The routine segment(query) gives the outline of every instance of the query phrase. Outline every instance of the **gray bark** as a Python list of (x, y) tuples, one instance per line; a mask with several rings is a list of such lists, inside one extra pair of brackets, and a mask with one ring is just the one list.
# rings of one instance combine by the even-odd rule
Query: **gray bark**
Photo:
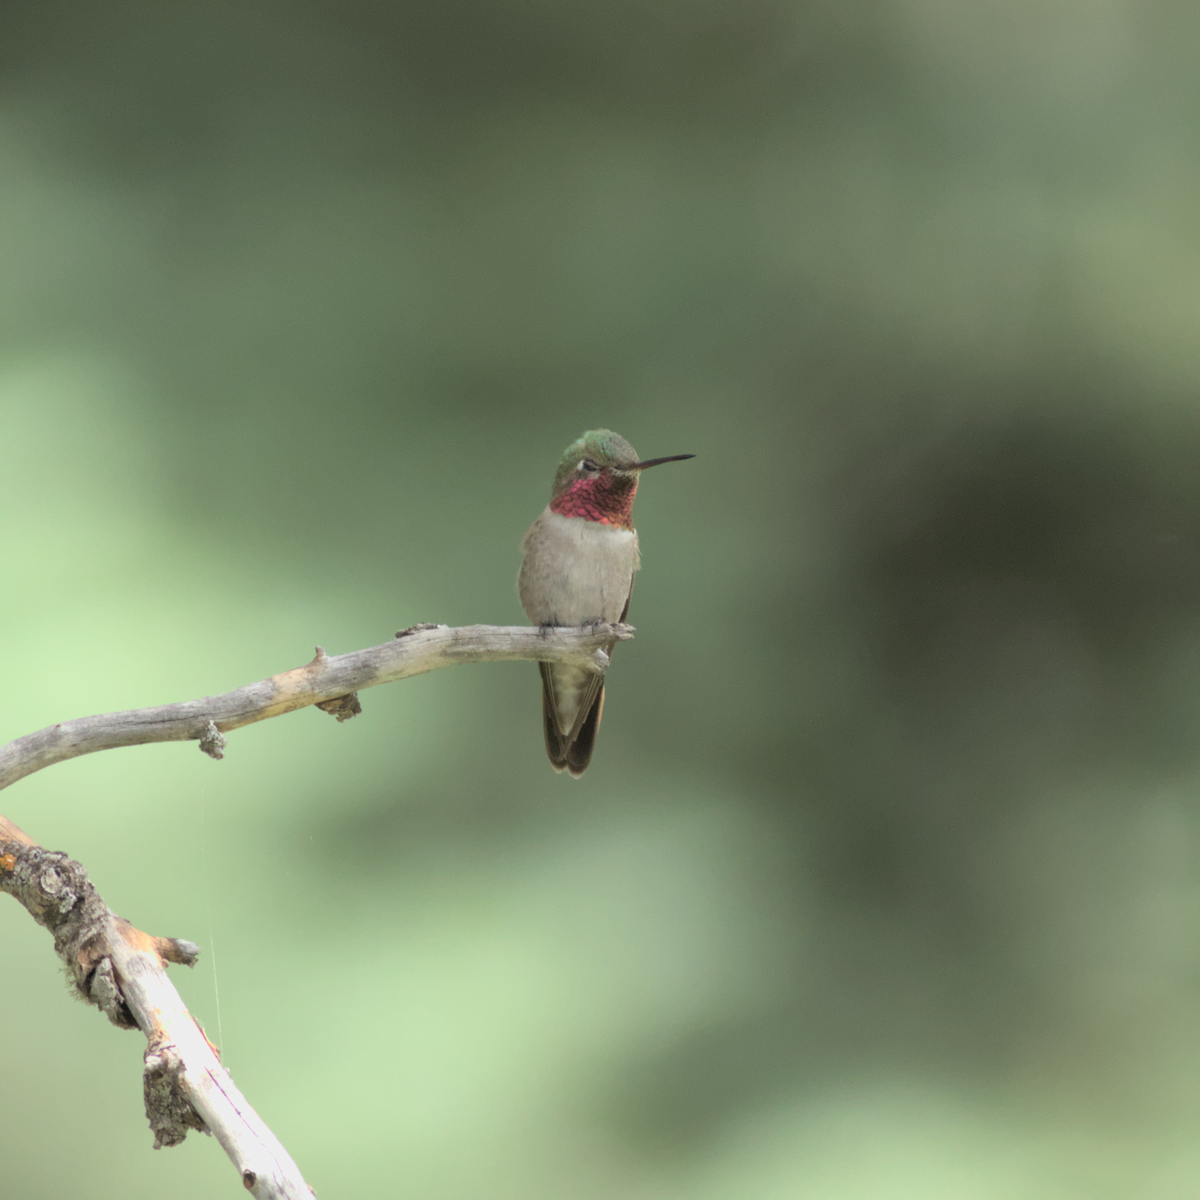
[[(73, 989), (121, 1028), (140, 1028), (147, 1038), (144, 1073), (146, 1111), (157, 1147), (178, 1144), (191, 1128), (214, 1134), (239, 1172), (244, 1188), (260, 1200), (307, 1200), (313, 1194), (283, 1146), (247, 1102), (221, 1064), (219, 1056), (165, 974), (168, 961), (193, 966), (200, 952), (193, 943), (148, 935), (114, 914), (95, 890), (83, 867), (63, 854), (46, 850), (0, 815), (0, 891), (14, 896), (53, 936)], [(342, 720), (361, 712), (357, 691), (459, 663), (521, 659), (572, 664), (603, 675), (609, 662), (605, 647), (633, 636), (632, 626), (600, 624), (581, 628), (461, 627), (423, 625), (400, 631), (391, 642), (336, 657), (319, 648), (311, 663), (224, 694), (180, 703), (80, 718), (51, 726), (0, 746), (0, 789), (53, 763), (101, 750), (153, 742), (195, 739), (210, 757), (222, 758), (226, 732), (313, 704)]]
[(249, 724), (317, 704), (342, 720), (358, 712), (357, 691), (449, 666), (474, 662), (524, 660), (572, 663), (603, 674), (609, 662), (604, 645), (633, 637), (631, 626), (601, 624), (577, 628), (550, 628), (426, 625), (399, 632), (391, 642), (333, 657), (320, 648), (310, 663), (224, 694), (179, 703), (80, 718), (58, 723), (0, 746), (0, 789), (52, 764), (97, 751), (152, 742), (196, 740), (214, 758), (222, 757), (223, 735)]

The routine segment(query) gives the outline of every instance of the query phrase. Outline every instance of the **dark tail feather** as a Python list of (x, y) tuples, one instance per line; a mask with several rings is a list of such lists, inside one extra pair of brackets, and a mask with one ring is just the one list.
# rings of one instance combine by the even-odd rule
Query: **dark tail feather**
[(566, 749), (565, 764), (572, 778), (579, 778), (589, 765), (592, 756), (596, 734), (599, 727), (602, 714), (605, 688), (601, 685), (586, 718), (583, 722), (575, 739)]
[(567, 769), (567, 759), (569, 747), (559, 730), (555, 713), (554, 694), (553, 686), (548, 673), (548, 664), (539, 662), (539, 670), (541, 674), (543, 686), (543, 717), (546, 748), (549, 760), (556, 771), (560, 772)]
[(561, 733), (557, 721), (554, 682), (550, 675), (550, 664), (538, 663), (543, 685), (543, 725), (548, 758), (556, 771), (568, 770), (573, 778), (579, 778), (589, 765), (603, 709), (604, 688), (598, 677), (594, 682), (595, 694), (585, 714), (577, 719), (577, 729), (574, 738)]

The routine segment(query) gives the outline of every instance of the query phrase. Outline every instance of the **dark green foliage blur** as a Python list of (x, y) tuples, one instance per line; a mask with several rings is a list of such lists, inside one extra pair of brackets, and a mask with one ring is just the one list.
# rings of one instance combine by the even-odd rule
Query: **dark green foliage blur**
[[(645, 561), (629, 615), (639, 634), (616, 653), (594, 765), (579, 783), (553, 775), (543, 753), (537, 673), (531, 663), (458, 668), (363, 693), (364, 716), (340, 726), (313, 709), (234, 733), (220, 764), (185, 743), (118, 751), (57, 766), (4, 792), (0, 809), (44, 844), (80, 858), (112, 907), (145, 929), (202, 943), (202, 965), (177, 981), (249, 1096), (322, 1196), (449, 1200), (1183, 1200), (1200, 1192), (1200, 261), (1199, 8), (1166, 0), (443, 0), (212, 4), (6, 0), (0, 11), (0, 742), (68, 717), (215, 694), (421, 621), (517, 624), (518, 539), (545, 503), (561, 449), (586, 428), (615, 428), (645, 456), (698, 455), (645, 477), (635, 512)], [(8, 1200), (235, 1196), (239, 1180), (210, 1140), (154, 1154), (140, 1105), (141, 1043), (69, 999), (44, 930), (0, 900), (0, 1194)]]

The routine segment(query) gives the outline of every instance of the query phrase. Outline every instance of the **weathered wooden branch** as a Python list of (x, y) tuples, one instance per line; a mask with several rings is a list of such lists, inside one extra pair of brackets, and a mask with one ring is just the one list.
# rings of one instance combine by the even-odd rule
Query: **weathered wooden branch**
[(543, 629), (522, 627), (418, 625), (400, 632), (392, 641), (360, 651), (329, 657), (321, 646), (310, 663), (221, 695), (149, 708), (98, 715), (62, 722), (16, 739), (0, 747), (0, 790), (40, 769), (77, 756), (117, 747), (168, 741), (198, 740), (202, 749), (216, 759), (222, 757), (224, 734), (243, 726), (315, 704), (343, 720), (361, 710), (355, 694), (360, 690), (461, 663), (513, 660), (580, 662), (602, 673), (609, 663), (604, 645), (633, 637), (631, 626), (600, 624), (594, 626)]
[(143, 1079), (146, 1110), (157, 1147), (179, 1144), (190, 1128), (214, 1134), (237, 1169), (245, 1189), (259, 1200), (309, 1200), (312, 1194), (291, 1157), (233, 1083), (214, 1048), (190, 1014), (165, 972), (168, 961), (193, 966), (200, 952), (191, 942), (153, 937), (137, 929), (111, 911), (93, 887), (83, 866), (61, 853), (46, 851), (4, 817), (0, 817), (0, 890), (14, 896), (51, 934), (76, 994), (100, 1008), (120, 1028), (140, 1028), (147, 1038)]
[[(284, 1147), (245, 1100), (165, 973), (168, 961), (193, 966), (200, 952), (190, 941), (151, 937), (112, 912), (95, 890), (82, 866), (62, 853), (47, 851), (0, 815), (0, 892), (10, 893), (52, 934), (74, 990), (121, 1028), (141, 1028), (147, 1039), (144, 1075), (146, 1109), (157, 1147), (179, 1144), (191, 1128), (214, 1134), (238, 1170), (245, 1188), (260, 1200), (306, 1200), (312, 1194)], [(521, 659), (580, 663), (602, 673), (608, 667), (606, 645), (633, 637), (631, 626), (599, 624), (580, 628), (460, 627), (420, 625), (401, 631), (389, 643), (333, 657), (319, 647), (311, 663), (225, 694), (180, 703), (81, 718), (50, 726), (0, 746), (0, 789), (53, 763), (101, 750), (162, 741), (197, 740), (205, 753), (221, 759), (227, 731), (314, 704), (342, 721), (361, 712), (357, 691), (459, 663)]]

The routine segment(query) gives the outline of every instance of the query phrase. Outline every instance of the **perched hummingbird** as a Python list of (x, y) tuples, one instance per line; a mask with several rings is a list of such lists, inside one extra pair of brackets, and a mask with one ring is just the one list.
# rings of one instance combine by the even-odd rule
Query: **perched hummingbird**
[[(556, 474), (550, 503), (529, 529), (520, 546), (525, 556), (518, 577), (519, 598), (530, 622), (543, 626), (570, 626), (625, 620), (635, 577), (640, 564), (637, 533), (632, 523), (632, 509), (641, 471), (662, 463), (693, 458), (688, 454), (641, 461), (628, 441), (608, 430), (587, 431), (565, 450)], [(546, 747), (552, 767), (578, 778), (589, 765), (603, 706), (603, 677), (580, 666), (540, 662)], [(605, 647), (611, 655), (615, 642)]]

